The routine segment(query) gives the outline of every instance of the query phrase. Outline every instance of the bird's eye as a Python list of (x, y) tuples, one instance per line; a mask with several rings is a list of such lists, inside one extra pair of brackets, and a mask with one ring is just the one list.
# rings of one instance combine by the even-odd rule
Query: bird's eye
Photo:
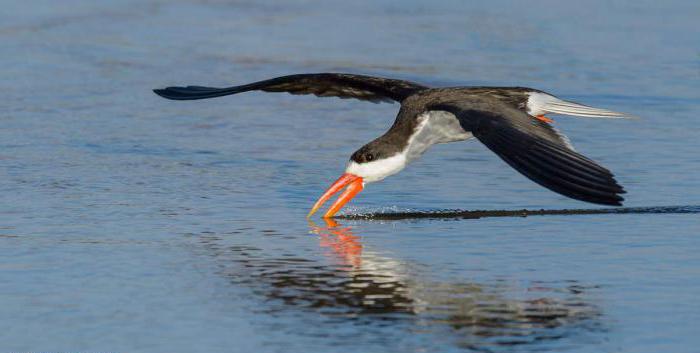
[(365, 158), (367, 161), (371, 161), (375, 158), (374, 157), (371, 153), (367, 153), (369, 154), (366, 154)]

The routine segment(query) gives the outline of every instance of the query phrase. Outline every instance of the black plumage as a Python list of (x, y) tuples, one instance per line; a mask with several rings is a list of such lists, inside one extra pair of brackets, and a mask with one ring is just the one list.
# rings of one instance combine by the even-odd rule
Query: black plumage
[(287, 92), (293, 94), (312, 94), (324, 97), (329, 96), (358, 99), (375, 102), (392, 101), (401, 102), (401, 107), (393, 125), (385, 134), (365, 145), (352, 155), (351, 160), (361, 164), (392, 156), (404, 150), (417, 128), (421, 114), (434, 111), (446, 111), (454, 114), (463, 130), (469, 132), (512, 167), (533, 181), (553, 191), (578, 200), (605, 205), (621, 205), (625, 191), (617, 182), (611, 172), (573, 149), (566, 138), (549, 124), (528, 114), (528, 98), (531, 94), (545, 92), (525, 87), (471, 87), (431, 88), (408, 81), (350, 74), (321, 73), (285, 76), (243, 85), (224, 88), (216, 88), (196, 86), (172, 87), (153, 90), (159, 95), (168, 99), (183, 100), (210, 98), (257, 90), (269, 92)]

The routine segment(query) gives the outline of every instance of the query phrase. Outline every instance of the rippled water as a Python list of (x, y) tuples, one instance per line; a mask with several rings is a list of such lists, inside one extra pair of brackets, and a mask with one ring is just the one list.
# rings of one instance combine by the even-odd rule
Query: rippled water
[[(462, 3), (379, 2), (111, 1), (3, 2), (0, 14), (0, 120), (0, 351), (163, 352), (221, 351), (292, 352), (478, 351), (483, 352), (694, 352), (699, 343), (696, 324), (700, 319), (700, 222), (699, 133), (700, 93), (699, 5), (695, 2), (515, 2)], [(367, 188), (336, 222), (311, 224), (304, 217), (315, 198), (340, 174), (350, 153), (389, 127), (398, 105), (258, 93), (205, 101), (171, 102), (152, 95), (151, 88), (180, 84), (229, 85), (291, 73), (341, 71), (397, 77), (434, 85), (516, 85), (537, 87), (569, 99), (641, 116), (633, 121), (555, 118), (579, 150), (612, 169), (628, 191), (625, 209), (611, 211), (561, 197), (523, 178), (475, 141), (437, 146), (402, 173)]]

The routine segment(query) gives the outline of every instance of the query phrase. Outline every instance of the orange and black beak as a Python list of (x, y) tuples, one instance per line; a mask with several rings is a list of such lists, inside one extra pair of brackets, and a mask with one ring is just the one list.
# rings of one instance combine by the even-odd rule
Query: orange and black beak
[(347, 188), (331, 206), (322, 218), (329, 218), (334, 216), (338, 211), (361, 191), (363, 190), (363, 178), (354, 174), (344, 173), (339, 179), (335, 181), (317, 201), (307, 216), (309, 218), (334, 194), (341, 190), (343, 187), (347, 186)]

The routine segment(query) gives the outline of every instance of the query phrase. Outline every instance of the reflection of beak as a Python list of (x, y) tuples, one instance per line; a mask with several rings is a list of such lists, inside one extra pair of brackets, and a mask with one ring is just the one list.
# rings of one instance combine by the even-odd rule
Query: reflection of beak
[(313, 207), (307, 216), (309, 218), (334, 194), (341, 190), (343, 187), (348, 186), (347, 188), (331, 206), (323, 217), (328, 218), (333, 217), (340, 209), (360, 192), (363, 190), (363, 178), (353, 174), (348, 173), (344, 173), (339, 179), (334, 182), (318, 200)]
[(361, 269), (363, 246), (359, 237), (353, 234), (351, 227), (344, 227), (331, 218), (324, 218), (327, 227), (320, 227), (310, 220), (308, 221), (311, 228), (311, 233), (319, 234), (320, 244), (322, 247), (329, 248), (338, 256), (342, 264), (351, 266), (350, 270)]

